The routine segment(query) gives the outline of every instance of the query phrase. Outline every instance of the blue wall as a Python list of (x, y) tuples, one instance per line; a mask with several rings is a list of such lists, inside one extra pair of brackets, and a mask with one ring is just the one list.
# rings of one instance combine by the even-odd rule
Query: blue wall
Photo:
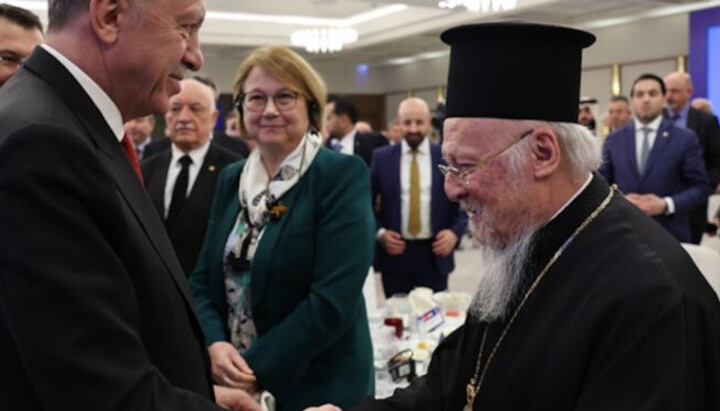
[(690, 13), (690, 20), (689, 72), (693, 80), (695, 88), (694, 97), (707, 97), (713, 102), (715, 114), (720, 111), (720, 7)]

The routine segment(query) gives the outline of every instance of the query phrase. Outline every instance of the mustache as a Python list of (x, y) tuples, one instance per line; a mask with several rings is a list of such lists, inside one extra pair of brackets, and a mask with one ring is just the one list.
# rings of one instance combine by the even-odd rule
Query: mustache
[(174, 128), (175, 131), (190, 130), (196, 130), (196, 126), (192, 123), (188, 122), (177, 122)]

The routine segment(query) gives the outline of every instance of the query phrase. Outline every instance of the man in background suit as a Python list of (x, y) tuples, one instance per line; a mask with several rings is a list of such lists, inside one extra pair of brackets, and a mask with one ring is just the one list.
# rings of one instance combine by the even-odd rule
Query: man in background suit
[(220, 147), (210, 138), (218, 113), (214, 105), (212, 89), (192, 78), (181, 81), (181, 91), (170, 98), (170, 108), (166, 115), (166, 133), (172, 143), (171, 149), (163, 151), (142, 163), (142, 171), (145, 181), (146, 188), (159, 215), (163, 218), (168, 233), (186, 276), (190, 275), (194, 267), (203, 242), (218, 175), (224, 166), (241, 158), (239, 156)]
[[(227, 135), (223, 129), (214, 130), (212, 137), (214, 143), (223, 148), (243, 158), (247, 158), (249, 154), (250, 150), (247, 143), (241, 139), (233, 138)], [(151, 142), (145, 150), (145, 158), (149, 158), (154, 155), (170, 148), (171, 144), (171, 139), (163, 138), (158, 140)], [(195, 74), (191, 78), (211, 88), (213, 95), (213, 106), (217, 109), (216, 103), (218, 92), (215, 84), (212, 79), (206, 76)]]
[(226, 407), (259, 409), (243, 391), (220, 387), (213, 389), (203, 336), (182, 270), (168, 238), (141, 183), (140, 172), (131, 142), (123, 133), (123, 120), (167, 111), (169, 96), (179, 91), (179, 81), (186, 69), (199, 70), (203, 61), (197, 36), (206, 11), (203, 0), (108, 1), (104, 0), (50, 0), (47, 44), (36, 48), (24, 64), (0, 90), (0, 240), (0, 376), (0, 408), (10, 410), (179, 410), (219, 410), (213, 398)]
[(323, 115), (323, 128), (326, 134), (326, 142), (325, 143), (327, 147), (346, 154), (352, 154), (357, 155), (364, 159), (368, 167), (372, 159), (372, 153), (377, 148), (387, 145), (388, 141), (381, 135), (376, 133), (360, 133), (354, 128), (357, 121), (357, 111), (353, 102), (346, 98), (331, 94), (329, 94)]
[[(687, 73), (675, 72), (666, 76), (664, 80), (667, 91), (665, 98), (668, 108), (668, 116), (677, 126), (689, 129), (695, 132), (703, 152), (703, 157), (711, 188), (714, 192), (720, 192), (720, 152), (720, 129), (717, 118), (711, 114), (705, 113), (691, 106), (690, 100), (694, 90), (691, 78)], [(692, 237), (692, 243), (700, 244), (707, 221), (708, 203), (707, 198), (691, 212), (690, 216)]]
[(139, 161), (143, 160), (146, 147), (151, 143), (151, 136), (155, 126), (155, 119), (153, 115), (148, 115), (129, 120), (124, 125), (125, 134), (132, 139), (137, 157)]
[(441, 151), (438, 145), (430, 142), (427, 136), (430, 130), (430, 111), (426, 102), (418, 98), (408, 98), (399, 105), (398, 118), (404, 140), (400, 143), (375, 150), (371, 166), (371, 181), (373, 198), (379, 198), (376, 216), (378, 229), (375, 268), (382, 273), (382, 279), (386, 296), (390, 296), (396, 293), (406, 293), (416, 286), (424, 286), (439, 291), (447, 289), (448, 274), (454, 269), (454, 257), (453, 252), (467, 225), (467, 214), (459, 210), (458, 203), (450, 203), (444, 191), (444, 179), (438, 168), (441, 160)]
[(6, 4), (0, 4), (0, 87), (22, 66), (23, 60), (27, 58), (35, 47), (43, 42), (42, 23), (36, 15), (29, 11), (21, 8)]
[(665, 92), (665, 85), (662, 79), (653, 74), (644, 74), (634, 81), (631, 91), (631, 101), (635, 117), (633, 122), (608, 136), (603, 146), (603, 162), (600, 171), (608, 182), (617, 184), (628, 200), (646, 214), (653, 217), (681, 242), (690, 242), (692, 238), (689, 217), (691, 210), (706, 201), (709, 191), (708, 177), (705, 170), (700, 146), (693, 132), (676, 125), (662, 116)]

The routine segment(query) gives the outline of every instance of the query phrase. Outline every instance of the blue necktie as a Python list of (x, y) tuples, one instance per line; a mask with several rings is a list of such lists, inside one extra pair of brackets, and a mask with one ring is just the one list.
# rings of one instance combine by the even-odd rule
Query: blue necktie
[(342, 145), (339, 141), (339, 140), (334, 138), (330, 140), (330, 145), (333, 150), (338, 152), (342, 152)]

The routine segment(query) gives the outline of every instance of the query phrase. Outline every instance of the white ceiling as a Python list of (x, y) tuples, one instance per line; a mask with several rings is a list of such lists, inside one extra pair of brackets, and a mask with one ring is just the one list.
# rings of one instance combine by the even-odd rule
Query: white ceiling
[[(486, 14), (438, 8), (438, 0), (401, 0), (402, 4), (388, 0), (207, 0), (208, 14), (201, 32), (203, 51), (209, 57), (241, 59), (254, 47), (271, 44), (290, 45), (290, 34), (295, 30), (319, 25), (352, 27), (359, 32), (359, 40), (339, 53), (320, 55), (305, 54), (311, 61), (335, 63), (367, 64), (371, 66), (387, 65), (400, 58), (424, 56), (429, 58), (440, 53), (447, 53), (447, 48), (438, 38), (443, 30), (460, 24), (501, 19), (519, 19), (562, 24), (590, 30), (594, 28), (720, 5), (720, 0), (516, 0), (518, 6), (514, 11)], [(47, 0), (18, 1), (4, 0), (10, 3), (33, 9), (44, 18)], [(490, 3), (509, 0), (475, 0), (484, 3)], [(395, 11), (380, 17), (372, 17), (376, 13)]]
[[(376, 66), (391, 64), (399, 58), (446, 53), (448, 48), (439, 40), (439, 34), (445, 29), (460, 24), (499, 19), (519, 19), (555, 23), (590, 29), (642, 19), (720, 5), (718, 0), (519, 0), (514, 11), (485, 14), (465, 11), (441, 9), (437, 6), (438, 0), (404, 0), (401, 6), (390, 0), (207, 0), (208, 11), (238, 13), (218, 18), (210, 14), (201, 32), (204, 53), (214, 57), (241, 58), (256, 46), (271, 44), (290, 45), (289, 36), (295, 29), (307, 28), (313, 23), (350, 26), (359, 32), (359, 41), (334, 54), (314, 55), (305, 54), (311, 61), (338, 62)], [(370, 13), (394, 9), (401, 9), (388, 15), (359, 22)], [(331, 19), (327, 21), (311, 22), (302, 19)], [(498, 0), (479, 0), (492, 2)]]

